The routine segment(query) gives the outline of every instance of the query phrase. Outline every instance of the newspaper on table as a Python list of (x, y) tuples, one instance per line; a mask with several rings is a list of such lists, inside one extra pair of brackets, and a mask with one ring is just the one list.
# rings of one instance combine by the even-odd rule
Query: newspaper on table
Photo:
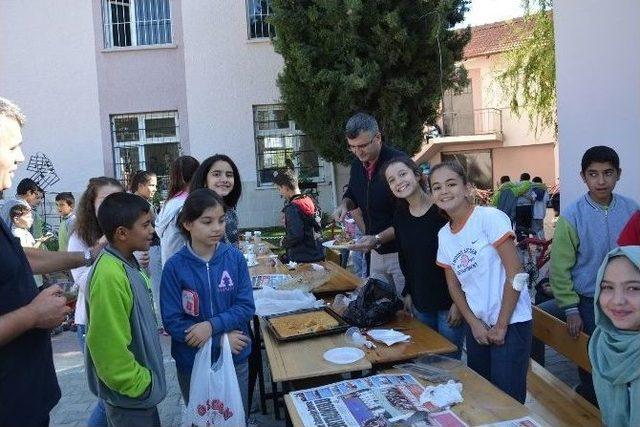
[[(422, 404), (418, 403), (424, 387), (412, 376), (408, 374), (382, 374), (369, 377), (347, 380), (325, 386), (292, 392), (292, 400), (304, 426), (330, 427), (377, 427), (390, 426), (395, 422), (407, 419), (417, 411), (436, 412), (442, 410), (429, 403)], [(461, 422), (461, 426), (466, 425)]]
[(291, 280), (293, 276), (286, 274), (262, 274), (262, 275), (251, 276), (252, 285), (253, 289), (259, 289), (266, 286), (274, 289), (278, 289), (279, 285), (287, 282)]

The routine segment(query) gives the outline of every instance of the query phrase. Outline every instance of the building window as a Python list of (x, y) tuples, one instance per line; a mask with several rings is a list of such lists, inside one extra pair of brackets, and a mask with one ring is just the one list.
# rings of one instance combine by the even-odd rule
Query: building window
[(148, 170), (158, 174), (159, 190), (166, 189), (170, 172), (170, 165), (180, 154), (180, 145), (178, 119), (177, 112), (160, 112), (137, 114), (115, 115), (111, 116), (111, 127), (114, 162), (114, 170), (116, 178), (127, 185), (132, 174), (139, 170)]
[(268, 18), (272, 13), (271, 0), (247, 0), (248, 20), (248, 34), (250, 39), (259, 38), (269, 38), (275, 36), (275, 28), (268, 22)]
[(172, 42), (170, 5), (168, 0), (102, 0), (105, 48), (149, 45), (168, 44)]
[(272, 184), (274, 174), (277, 170), (288, 167), (296, 171), (301, 182), (324, 182), (326, 166), (325, 162), (321, 160), (303, 132), (297, 128), (294, 122), (288, 118), (283, 106), (279, 105), (259, 105), (253, 107), (258, 182), (259, 186)]

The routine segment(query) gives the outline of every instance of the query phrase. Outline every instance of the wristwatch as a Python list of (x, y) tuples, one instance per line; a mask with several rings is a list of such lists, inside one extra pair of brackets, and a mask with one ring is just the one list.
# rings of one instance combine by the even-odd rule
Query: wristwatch
[(376, 246), (375, 244), (374, 249), (378, 249), (382, 244), (382, 242), (379, 234), (376, 234), (374, 237), (376, 241)]
[(86, 267), (90, 267), (93, 263), (93, 258), (89, 249), (86, 249), (84, 252), (84, 257), (85, 265)]

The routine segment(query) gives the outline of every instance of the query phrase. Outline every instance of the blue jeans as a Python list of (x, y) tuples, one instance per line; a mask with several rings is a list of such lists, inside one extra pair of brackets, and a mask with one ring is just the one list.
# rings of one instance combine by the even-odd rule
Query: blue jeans
[(461, 359), (461, 354), (464, 336), (464, 328), (463, 324), (454, 328), (448, 324), (447, 319), (449, 310), (441, 310), (437, 311), (421, 312), (414, 308), (414, 314), (417, 319), (437, 332), (455, 345), (457, 346), (457, 351), (443, 355), (457, 359)]
[(532, 333), (532, 321), (512, 323), (508, 326), (503, 345), (481, 345), (475, 340), (470, 327), (467, 328), (467, 362), (468, 366), (504, 392), (524, 404), (526, 397), (526, 380), (531, 349)]
[[(89, 427), (108, 427), (106, 412), (103, 399), (98, 399), (97, 403), (91, 413), (86, 425)], [(77, 327), (77, 338), (80, 349), (84, 354), (86, 342), (86, 325), (78, 324)]]

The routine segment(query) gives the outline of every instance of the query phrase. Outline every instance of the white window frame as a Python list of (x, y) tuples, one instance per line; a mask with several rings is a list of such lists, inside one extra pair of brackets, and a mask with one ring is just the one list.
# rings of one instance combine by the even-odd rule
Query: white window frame
[[(147, 44), (139, 44), (137, 29), (138, 20), (136, 14), (136, 2), (141, 0), (131, 0), (127, 3), (123, 0), (102, 0), (102, 19), (103, 25), (104, 47), (107, 49), (124, 49), (133, 47), (146, 46), (172, 45), (174, 37), (173, 34), (173, 23), (171, 9), (171, 1), (167, 2), (169, 7), (167, 13), (169, 25), (169, 41), (165, 43)], [(113, 33), (113, 24), (111, 10), (111, 4), (114, 4), (129, 7), (129, 21), (120, 24), (128, 24), (131, 37), (131, 44), (123, 46), (114, 46)]]
[[(245, 0), (246, 7), (247, 31), (247, 36), (249, 40), (269, 40), (271, 36), (275, 36), (275, 29), (271, 23), (267, 23), (268, 27), (268, 35), (264, 36), (251, 36), (251, 14), (253, 9), (252, 7), (254, 2), (259, 0)], [(270, 16), (270, 14), (266, 14), (268, 15), (263, 15), (265, 18)], [(272, 0), (266, 0), (270, 2)]]
[[(115, 160), (121, 158), (121, 150), (138, 148), (139, 170), (146, 170), (145, 146), (156, 144), (163, 144), (174, 143), (178, 144), (178, 150), (181, 151), (179, 128), (178, 111), (166, 111), (164, 112), (122, 114), (115, 114), (110, 116), (111, 133), (115, 175), (118, 180), (124, 180), (122, 164)], [(146, 133), (146, 120), (155, 118), (173, 118), (175, 125), (175, 136), (156, 138), (147, 138)], [(130, 119), (135, 117), (138, 122), (138, 140), (128, 141), (117, 141), (116, 120), (121, 119)]]
[[(258, 187), (274, 187), (273, 181), (265, 182), (261, 182), (261, 171), (268, 168), (261, 164), (261, 158), (264, 164), (264, 157), (265, 149), (260, 153), (258, 138), (262, 137), (265, 138), (271, 137), (278, 138), (293, 137), (295, 141), (299, 141), (296, 137), (306, 136), (304, 132), (298, 128), (294, 121), (290, 119), (288, 121), (289, 125), (288, 128), (283, 128), (263, 130), (258, 130), (257, 111), (268, 111), (273, 113), (277, 110), (284, 110), (283, 104), (260, 104), (253, 106), (254, 140), (254, 145), (256, 156), (256, 175)], [(316, 151), (318, 162), (318, 176), (305, 178), (315, 183), (324, 183), (327, 179), (327, 173), (330, 169), (330, 164), (320, 157)], [(292, 160), (297, 172), (301, 166), (299, 159), (295, 155)], [(299, 145), (292, 148), (293, 153), (301, 153)], [(287, 150), (286, 145), (281, 149)], [(272, 115), (274, 122), (276, 118)]]

